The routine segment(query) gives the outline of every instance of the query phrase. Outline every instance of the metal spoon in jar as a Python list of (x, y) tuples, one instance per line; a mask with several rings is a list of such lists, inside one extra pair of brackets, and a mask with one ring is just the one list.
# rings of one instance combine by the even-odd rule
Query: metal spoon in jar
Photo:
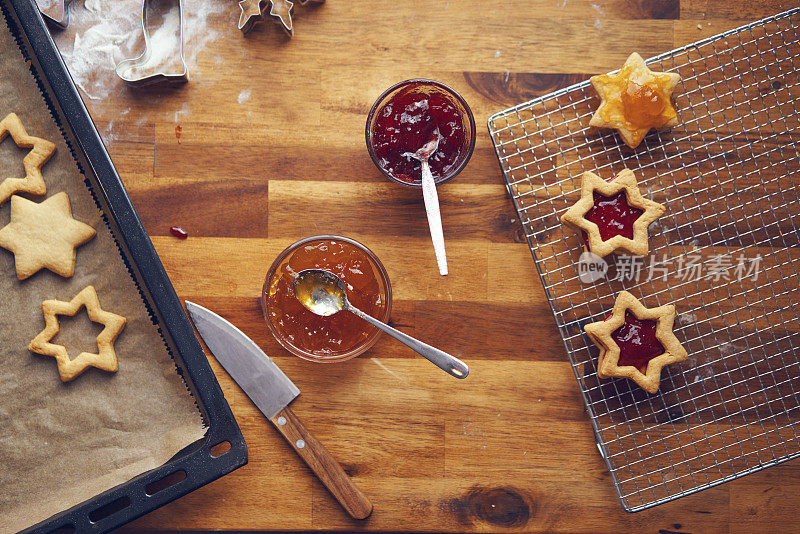
[(348, 302), (344, 283), (339, 277), (329, 271), (314, 269), (308, 269), (298, 273), (293, 282), (294, 295), (301, 304), (313, 313), (322, 316), (329, 316), (343, 310), (350, 312), (397, 339), (454, 377), (461, 379), (466, 378), (469, 372), (468, 366), (458, 359), (436, 348), (424, 343), (393, 328), (363, 312)]
[(432, 139), (415, 152), (404, 152), (403, 156), (416, 159), (421, 163), (423, 197), (435, 254), (440, 275), (445, 276), (448, 272), (441, 218), (438, 196), (435, 181), (430, 168), (429, 159), (437, 149), (441, 135), (437, 126), (434, 132)]

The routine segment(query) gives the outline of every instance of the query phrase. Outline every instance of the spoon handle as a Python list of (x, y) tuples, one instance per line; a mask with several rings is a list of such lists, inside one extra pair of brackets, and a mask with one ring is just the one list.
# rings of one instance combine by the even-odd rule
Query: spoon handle
[(423, 197), (435, 254), (440, 275), (444, 276), (448, 274), (448, 270), (442, 226), (439, 201), (435, 181), (433, 176), (427, 159), (421, 159)]
[(449, 354), (414, 338), (376, 319), (356, 308), (348, 303), (347, 310), (385, 332), (406, 345), (424, 357), (449, 374), (457, 378), (462, 379), (466, 378), (469, 373), (469, 368), (465, 363)]

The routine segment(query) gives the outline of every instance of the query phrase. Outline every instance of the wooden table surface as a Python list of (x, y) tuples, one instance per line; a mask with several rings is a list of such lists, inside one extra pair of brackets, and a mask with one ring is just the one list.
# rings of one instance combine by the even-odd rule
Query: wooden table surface
[[(212, 363), (249, 446), (249, 465), (129, 525), (128, 530), (281, 530), (659, 532), (785, 532), (797, 527), (796, 507), (800, 504), (800, 462), (793, 461), (640, 513), (624, 513), (595, 444), (587, 414), (495, 158), (485, 124), (490, 113), (619, 66), (632, 50), (648, 57), (789, 8), (800, 2), (704, 0), (676, 0), (330, 1), (318, 8), (296, 8), (296, 36), (289, 41), (271, 24), (244, 36), (236, 29), (236, 2), (219, 28), (222, 36), (200, 54), (193, 81), (181, 88), (126, 91), (88, 105), (179, 296), (216, 310), (251, 335), (303, 391), (292, 407), (374, 502), (375, 512), (363, 523), (349, 519), (286, 443), (211, 357)], [(267, 268), (281, 250), (299, 238), (324, 233), (345, 235), (361, 241), (377, 253), (389, 272), (395, 295), (392, 324), (467, 361), (473, 371), (467, 381), (456, 381), (386, 336), (361, 358), (334, 365), (311, 364), (288, 354), (269, 335), (258, 300)], [(438, 277), (420, 193), (386, 181), (373, 165), (364, 146), (364, 118), (377, 95), (393, 83), (413, 76), (438, 79), (459, 90), (472, 107), (479, 130), (474, 156), (462, 174), (439, 191), (451, 275)], [(183, 242), (169, 235), (170, 225), (183, 226), (191, 236)]]

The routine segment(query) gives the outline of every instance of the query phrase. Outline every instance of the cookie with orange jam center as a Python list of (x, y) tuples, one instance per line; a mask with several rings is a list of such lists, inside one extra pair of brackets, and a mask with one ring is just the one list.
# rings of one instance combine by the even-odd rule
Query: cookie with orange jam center
[(638, 146), (646, 134), (652, 129), (658, 130), (675, 126), (678, 122), (678, 114), (672, 102), (672, 94), (681, 77), (676, 73), (652, 72), (637, 53), (632, 53), (618, 73), (593, 76), (590, 80), (601, 99), (601, 103), (590, 121), (591, 126), (617, 129), (624, 142), (632, 148)]

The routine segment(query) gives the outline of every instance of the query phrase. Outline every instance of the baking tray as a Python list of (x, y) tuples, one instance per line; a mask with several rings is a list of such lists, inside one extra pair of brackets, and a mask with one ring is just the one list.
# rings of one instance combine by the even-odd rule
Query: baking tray
[[(495, 114), (487, 120), (493, 143), (593, 426), (599, 450), (607, 465), (618, 497), (626, 511), (643, 510), (800, 456), (800, 233), (796, 222), (800, 216), (800, 80), (797, 75), (800, 64), (800, 9), (794, 9), (649, 59), (652, 70), (678, 72), (683, 78), (674, 95), (681, 123), (670, 131), (651, 133), (635, 151), (625, 147), (615, 131), (590, 129), (589, 121), (599, 102), (588, 80)], [(581, 173), (588, 170), (609, 178), (627, 166), (636, 173), (645, 196), (667, 205), (667, 214), (651, 227), (651, 253), (635, 269), (615, 257), (605, 278), (578, 277), (577, 263), (583, 248), (580, 237), (560, 224), (559, 217), (577, 199)], [(650, 307), (673, 303), (679, 313), (674, 331), (690, 353), (689, 361), (664, 368), (660, 392), (651, 396), (624, 379), (599, 380), (596, 372), (597, 350), (582, 330), (585, 323), (604, 319), (621, 290), (628, 290)], [(736, 276), (740, 258), (747, 271), (760, 261), (759, 276)], [(688, 266), (700, 257), (700, 276), (689, 276)]]
[[(31, 527), (24, 532), (107, 532), (202, 486), (246, 464), (247, 450), (243, 437), (201, 346), (160, 261), (48, 31), (32, 0), (0, 0), (0, 9), (27, 60), (48, 105), (101, 210), (121, 251), (126, 265), (139, 289), (152, 320), (159, 328), (166, 344), (200, 411), (207, 429), (204, 438), (185, 448), (165, 464)], [(225, 441), (231, 445), (225, 452), (216, 454), (225, 447)]]

